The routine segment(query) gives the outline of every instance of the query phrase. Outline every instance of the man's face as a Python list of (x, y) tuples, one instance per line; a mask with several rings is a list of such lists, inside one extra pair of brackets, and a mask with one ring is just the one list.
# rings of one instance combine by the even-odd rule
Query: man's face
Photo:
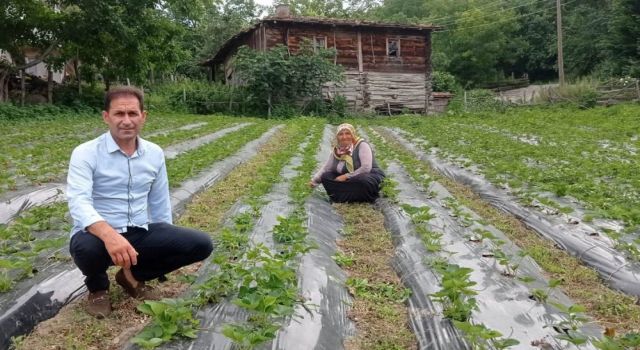
[(103, 119), (108, 126), (113, 137), (117, 143), (124, 142), (129, 142), (135, 140), (143, 126), (146, 119), (146, 112), (141, 111), (138, 99), (134, 96), (122, 96), (111, 100), (109, 111), (103, 111)]

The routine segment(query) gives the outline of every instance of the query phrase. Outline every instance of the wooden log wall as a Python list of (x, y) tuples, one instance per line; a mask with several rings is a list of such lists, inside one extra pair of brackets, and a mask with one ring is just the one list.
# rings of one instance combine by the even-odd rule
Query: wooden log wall
[(366, 72), (360, 73), (356, 70), (346, 71), (346, 79), (342, 85), (328, 84), (324, 90), (327, 98), (332, 98), (337, 95), (341, 95), (345, 97), (351, 109), (358, 112), (378, 112), (384, 114), (397, 114), (404, 111), (409, 111), (417, 113), (425, 113), (425, 104), (427, 100), (425, 84), (425, 75), (421, 73), (399, 73), (377, 72)]

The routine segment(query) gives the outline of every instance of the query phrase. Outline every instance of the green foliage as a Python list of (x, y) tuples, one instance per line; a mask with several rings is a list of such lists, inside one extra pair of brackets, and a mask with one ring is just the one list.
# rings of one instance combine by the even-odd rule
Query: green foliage
[(490, 112), (505, 112), (505, 106), (496, 98), (496, 94), (492, 90), (476, 89), (458, 93), (453, 99), (448, 106), (449, 113), (467, 113)]
[(281, 327), (276, 324), (251, 323), (246, 325), (240, 325), (226, 324), (223, 328), (223, 334), (234, 342), (234, 343), (239, 345), (241, 349), (253, 349), (257, 346), (267, 341), (274, 339), (277, 331)]
[(355, 261), (353, 254), (347, 254), (340, 252), (339, 252), (332, 256), (332, 259), (335, 261), (337, 265), (344, 268), (345, 267), (349, 267), (353, 265)]
[(74, 120), (79, 121), (83, 119), (96, 118), (96, 110), (84, 107), (72, 108), (63, 106), (49, 105), (34, 105), (22, 107), (19, 107), (9, 103), (0, 103), (0, 118), (3, 122), (8, 120), (23, 121), (27, 119), (34, 121), (54, 120), (64, 118), (76, 119)]
[(574, 305), (568, 306), (558, 303), (552, 303), (552, 305), (562, 312), (567, 318), (547, 326), (554, 328), (553, 329), (559, 333), (555, 338), (566, 341), (574, 345), (579, 346), (588, 342), (589, 340), (580, 330), (584, 323), (590, 320), (584, 316), (585, 308), (580, 305)]
[(136, 307), (140, 312), (153, 317), (151, 325), (146, 327), (141, 333), (134, 337), (131, 341), (145, 349), (152, 349), (178, 336), (189, 338), (197, 338), (196, 329), (199, 322), (193, 318), (189, 302), (179, 299), (164, 299), (161, 301), (146, 301)]
[(346, 285), (354, 296), (361, 298), (382, 302), (388, 301), (392, 302), (401, 303), (410, 297), (411, 293), (410, 289), (388, 283), (370, 283), (367, 279), (355, 278), (349, 277), (346, 282)]
[(434, 92), (453, 92), (458, 90), (458, 85), (457, 85), (455, 76), (447, 72), (443, 71), (434, 71), (432, 74), (432, 88)]
[(221, 113), (234, 115), (241, 114), (246, 115), (254, 112), (248, 102), (246, 89), (218, 83), (213, 83), (193, 81), (172, 85), (164, 86), (163, 93), (166, 97), (169, 104), (174, 110), (182, 110), (198, 114), (210, 114)]
[(499, 338), (503, 336), (499, 331), (488, 329), (484, 324), (473, 324), (467, 321), (454, 321), (454, 325), (464, 333), (464, 337), (469, 343), (472, 349), (477, 350), (500, 349), (504, 349), (521, 344), (518, 340), (511, 338)]
[(265, 52), (256, 51), (246, 47), (241, 47), (236, 57), (235, 68), (238, 76), (251, 93), (250, 98), (270, 114), (277, 107), (289, 111), (289, 107), (302, 103), (304, 99), (321, 98), (321, 89), (323, 84), (331, 81), (338, 82), (342, 80), (342, 66), (334, 65), (330, 60), (334, 55), (334, 51), (321, 49), (316, 52), (308, 44), (303, 44), (300, 52), (291, 55), (287, 47), (279, 45)]
[(536, 96), (537, 101), (552, 103), (557, 102), (575, 105), (580, 108), (591, 108), (595, 106), (597, 102), (598, 94), (597, 90), (599, 83), (595, 80), (587, 78), (580, 79), (573, 83), (566, 84), (562, 86), (551, 87), (541, 90), (539, 95)]
[(386, 198), (388, 198), (391, 200), (396, 200), (399, 192), (400, 191), (396, 188), (398, 183), (396, 181), (389, 177), (385, 177), (380, 186), (382, 195)]
[(63, 84), (55, 87), (53, 91), (53, 100), (54, 104), (81, 108), (85, 106), (92, 109), (99, 110), (103, 110), (104, 100), (104, 89), (96, 85), (82, 86), (82, 94), (78, 94), (77, 86), (67, 85)]
[[(32, 277), (38, 270), (36, 263), (39, 256), (52, 256), (58, 250), (68, 243), (68, 237), (66, 233), (71, 228), (66, 216), (67, 212), (67, 204), (54, 204), (33, 208), (22, 212), (8, 225), (0, 225), (0, 293), (9, 291), (17, 281)], [(62, 237), (45, 238), (41, 233), (52, 230), (64, 232)]]
[(593, 345), (600, 350), (631, 350), (636, 349), (640, 347), (640, 333), (632, 332), (625, 335), (616, 337), (612, 337), (606, 336), (601, 339), (592, 340)]
[(477, 301), (472, 296), (478, 294), (471, 287), (477, 284), (469, 279), (473, 270), (469, 268), (464, 268), (454, 264), (448, 264), (437, 271), (442, 275), (441, 285), (441, 289), (432, 295), (435, 300), (443, 304), (444, 316), (455, 321), (465, 322), (469, 319), (473, 310), (477, 309)]

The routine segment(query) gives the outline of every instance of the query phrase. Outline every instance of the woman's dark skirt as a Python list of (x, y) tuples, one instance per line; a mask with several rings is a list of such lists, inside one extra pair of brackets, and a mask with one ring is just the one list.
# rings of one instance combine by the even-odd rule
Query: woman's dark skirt
[(376, 170), (372, 170), (372, 172), (364, 174), (360, 174), (351, 178), (344, 182), (335, 181), (336, 176), (342, 175), (335, 172), (327, 172), (322, 175), (321, 179), (322, 183), (332, 202), (344, 203), (365, 202), (373, 202), (379, 197), (380, 185), (386, 175), (380, 171)]

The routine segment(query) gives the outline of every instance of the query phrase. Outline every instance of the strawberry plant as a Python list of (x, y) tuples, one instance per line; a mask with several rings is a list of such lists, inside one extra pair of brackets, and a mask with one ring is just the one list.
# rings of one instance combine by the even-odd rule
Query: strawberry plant
[(193, 318), (189, 301), (178, 299), (164, 299), (161, 301), (146, 301), (138, 306), (138, 310), (143, 313), (153, 317), (152, 323), (139, 334), (131, 341), (145, 349), (152, 349), (178, 336), (190, 338), (196, 338), (197, 329), (199, 322)]

